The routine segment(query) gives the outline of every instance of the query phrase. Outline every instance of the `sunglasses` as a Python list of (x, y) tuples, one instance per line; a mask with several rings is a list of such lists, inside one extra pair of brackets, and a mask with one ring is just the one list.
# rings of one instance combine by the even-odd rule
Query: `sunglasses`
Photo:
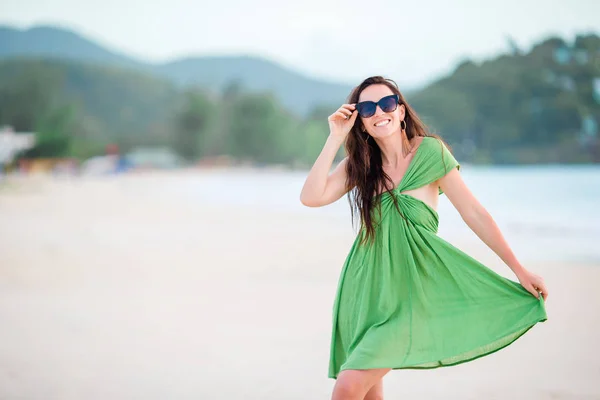
[(356, 109), (359, 115), (363, 118), (371, 118), (375, 113), (378, 104), (382, 111), (387, 113), (395, 111), (399, 103), (399, 97), (396, 93), (382, 98), (377, 102), (370, 101), (366, 101), (360, 102), (356, 104)]

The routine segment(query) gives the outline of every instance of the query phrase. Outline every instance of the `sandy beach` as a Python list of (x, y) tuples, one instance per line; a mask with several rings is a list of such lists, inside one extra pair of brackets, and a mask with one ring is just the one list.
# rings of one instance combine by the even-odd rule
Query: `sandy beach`
[[(355, 236), (349, 220), (345, 225), (316, 211), (300, 215), (289, 212), (210, 204), (163, 194), (158, 188), (191, 174), (211, 172), (181, 171), (112, 177), (55, 180), (50, 178), (12, 179), (0, 185), (0, 399), (88, 399), (329, 399), (335, 381), (327, 378), (332, 305), (340, 269)], [(423, 371), (403, 370), (389, 372), (384, 381), (386, 399), (600, 399), (600, 290), (600, 265), (560, 263), (527, 264), (528, 268), (544, 277), (550, 292), (547, 307), (549, 320), (536, 326), (509, 347), (484, 358), (454, 367)], [(510, 270), (482, 243), (462, 242), (455, 245), (503, 275), (515, 279)]]

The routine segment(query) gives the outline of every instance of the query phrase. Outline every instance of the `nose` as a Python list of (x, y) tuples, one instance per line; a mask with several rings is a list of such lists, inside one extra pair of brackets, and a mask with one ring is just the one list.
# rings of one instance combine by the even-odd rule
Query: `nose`
[(385, 113), (377, 103), (376, 108), (376, 110), (374, 116), (377, 116), (385, 114)]

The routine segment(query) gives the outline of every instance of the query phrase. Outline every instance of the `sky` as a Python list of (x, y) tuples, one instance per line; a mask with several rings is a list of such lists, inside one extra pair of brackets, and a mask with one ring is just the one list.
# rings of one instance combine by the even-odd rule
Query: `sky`
[(384, 75), (407, 87), (416, 87), (452, 71), (457, 64), (466, 58), (481, 61), (508, 50), (507, 37), (511, 38), (524, 50), (553, 34), (572, 42), (576, 34), (595, 32), (600, 35), (600, 0), (576, 0), (557, 2), (542, 0), (508, 0), (491, 2), (480, 0), (381, 1), (353, 0), (338, 2), (323, 0), (280, 1), (270, 0), (243, 1), (165, 0), (0, 0), (0, 24), (23, 28), (39, 25), (54, 25), (73, 30), (115, 51), (150, 62), (161, 62), (183, 57), (209, 55), (252, 55), (265, 58), (310, 77), (354, 85), (369, 75)]

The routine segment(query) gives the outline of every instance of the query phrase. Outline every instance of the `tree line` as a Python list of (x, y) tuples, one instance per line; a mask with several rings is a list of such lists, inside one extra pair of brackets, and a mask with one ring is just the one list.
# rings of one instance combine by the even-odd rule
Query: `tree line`
[[(327, 118), (340, 104), (315, 104), (309, 115), (301, 115), (284, 107), (273, 94), (245, 90), (243, 82), (232, 82), (219, 93), (199, 87), (179, 88), (155, 77), (132, 71), (60, 61), (40, 60), (9, 60), (0, 63), (0, 125), (12, 125), (16, 131), (37, 132), (38, 144), (23, 157), (73, 157), (82, 159), (102, 153), (107, 144), (116, 143), (125, 151), (138, 146), (169, 146), (191, 163), (204, 158), (226, 155), (236, 160), (258, 164), (312, 165), (328, 136)], [(525, 53), (514, 46), (511, 52), (481, 63), (465, 60), (452, 73), (413, 93), (406, 94), (407, 99), (434, 132), (443, 136), (453, 147), (457, 157), (466, 162), (502, 163), (573, 162), (600, 162), (600, 36), (578, 36), (572, 44), (558, 38), (547, 39)], [(342, 148), (337, 158), (344, 157)]]

